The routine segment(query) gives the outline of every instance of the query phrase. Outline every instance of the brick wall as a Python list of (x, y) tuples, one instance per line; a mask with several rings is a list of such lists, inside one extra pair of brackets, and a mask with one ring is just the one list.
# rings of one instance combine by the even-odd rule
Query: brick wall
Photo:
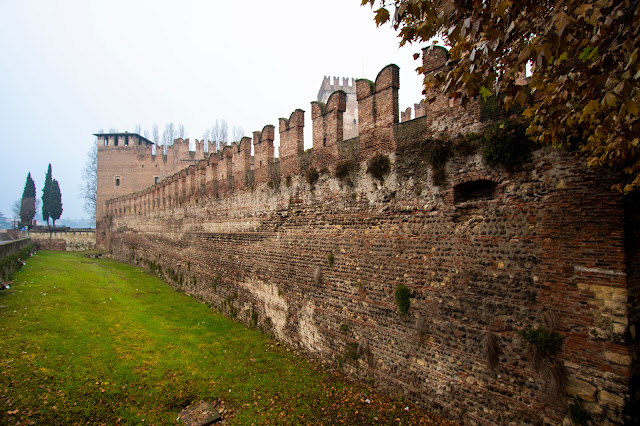
[[(146, 266), (186, 293), (208, 302), (231, 317), (276, 336), (285, 343), (339, 367), (353, 375), (456, 420), (481, 424), (562, 422), (578, 396), (595, 423), (629, 421), (635, 399), (638, 309), (638, 210), (610, 187), (618, 176), (609, 170), (585, 169), (573, 155), (555, 150), (539, 150), (515, 171), (488, 168), (479, 153), (458, 152), (445, 164), (445, 182), (435, 185), (423, 152), (430, 136), (454, 136), (471, 128), (490, 125), (480, 119), (480, 106), (461, 112), (452, 125), (434, 132), (434, 108), (453, 108), (426, 104), (426, 116), (398, 124), (397, 67), (389, 65), (374, 82), (358, 80), (360, 137), (346, 141), (336, 140), (336, 157), (351, 158), (361, 165), (348, 186), (332, 176), (335, 165), (324, 155), (318, 160), (314, 118), (314, 149), (297, 155), (298, 164), (321, 164), (329, 169), (311, 189), (301, 173), (280, 170), (280, 176), (292, 176), (286, 185), (268, 185), (269, 175), (255, 163), (263, 155), (257, 148), (254, 161), (255, 188), (233, 188), (225, 185), (234, 172), (210, 160), (203, 163), (208, 197), (188, 197), (168, 207), (139, 213), (127, 208), (143, 194), (107, 201), (106, 245), (116, 258)], [(552, 329), (564, 337), (561, 351), (554, 357), (537, 356), (520, 332), (536, 328)], [(381, 182), (365, 174), (367, 158), (380, 151), (389, 153), (393, 171)], [(412, 292), (408, 313), (401, 315), (395, 300), (395, 289), (402, 284)], [(265, 140), (264, 130), (254, 137), (254, 148)]]

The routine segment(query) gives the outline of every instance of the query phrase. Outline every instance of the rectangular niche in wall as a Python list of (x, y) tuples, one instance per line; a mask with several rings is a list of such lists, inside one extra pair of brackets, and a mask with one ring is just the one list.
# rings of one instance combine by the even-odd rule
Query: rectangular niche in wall
[(481, 179), (479, 180), (470, 181), (458, 184), (454, 188), (454, 202), (455, 204), (474, 201), (489, 200), (495, 198), (497, 190), (497, 183), (490, 180)]

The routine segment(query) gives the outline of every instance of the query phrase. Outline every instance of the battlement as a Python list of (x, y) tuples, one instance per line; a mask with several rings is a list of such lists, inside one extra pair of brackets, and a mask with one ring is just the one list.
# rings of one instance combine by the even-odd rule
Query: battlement
[[(328, 76), (323, 79), (323, 89), (341, 87), (328, 96), (326, 102), (311, 101), (312, 136), (313, 148), (309, 153), (304, 153), (304, 110), (297, 109), (287, 118), (280, 118), (278, 125), (281, 143), (279, 160), (274, 158), (274, 125), (267, 125), (260, 131), (253, 132), (253, 138), (244, 138), (211, 155), (205, 155), (208, 142), (198, 141), (190, 145), (188, 140), (176, 139), (165, 158), (172, 152), (178, 155), (180, 161), (173, 161), (177, 166), (187, 160), (197, 166), (199, 183), (207, 194), (220, 194), (237, 189), (256, 186), (305, 172), (310, 165), (317, 169), (332, 168), (340, 160), (351, 158), (356, 161), (364, 161), (379, 152), (395, 152), (405, 133), (398, 127), (411, 120), (422, 118), (418, 132), (424, 138), (452, 136), (486, 126), (495, 119), (491, 116), (481, 119), (479, 103), (473, 103), (465, 109), (453, 104), (445, 95), (440, 95), (434, 103), (427, 103), (423, 100), (414, 105), (415, 117), (411, 117), (411, 107), (399, 114), (398, 98), (400, 86), (398, 65), (390, 64), (382, 69), (373, 81), (365, 79), (352, 80), (333, 78), (333, 84)], [(343, 116), (348, 106), (348, 93), (341, 88), (346, 88), (356, 96), (358, 117), (356, 142), (345, 145)], [(424, 63), (435, 69), (446, 65), (448, 56), (446, 49), (437, 47), (425, 50)], [(168, 180), (168, 185), (177, 184), (186, 176)], [(185, 171), (177, 169), (173, 173), (178, 177)], [(188, 200), (190, 192), (186, 190), (184, 200)], [(251, 144), (255, 153), (251, 157)], [(172, 201), (183, 199), (175, 196)], [(182, 167), (192, 167), (188, 163)]]
[(126, 132), (122, 133), (98, 133), (94, 134), (98, 140), (98, 148), (111, 147), (146, 146), (154, 145), (153, 142), (136, 133), (131, 133)]

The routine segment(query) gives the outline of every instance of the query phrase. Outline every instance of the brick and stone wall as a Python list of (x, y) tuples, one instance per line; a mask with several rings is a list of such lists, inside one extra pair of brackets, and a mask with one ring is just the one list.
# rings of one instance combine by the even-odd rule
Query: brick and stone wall
[[(375, 82), (358, 80), (359, 137), (341, 141), (333, 124), (321, 130), (337, 143), (330, 160), (323, 154), (321, 164), (329, 170), (311, 188), (305, 179), (305, 165), (316, 164), (321, 141), (315, 134), (313, 151), (299, 154), (294, 141), (280, 185), (274, 185), (266, 173), (256, 171), (252, 187), (233, 188), (233, 162), (221, 167), (222, 158), (205, 160), (205, 196), (198, 194), (166, 202), (153, 210), (137, 209), (145, 191), (106, 202), (106, 247), (116, 258), (145, 266), (181, 290), (209, 303), (231, 317), (269, 333), (289, 345), (450, 418), (474, 424), (563, 422), (571, 405), (588, 413), (594, 422), (618, 424), (630, 420), (635, 402), (638, 307), (638, 208), (610, 187), (618, 176), (609, 170), (586, 169), (573, 154), (542, 148), (514, 170), (487, 167), (480, 153), (455, 147), (456, 135), (469, 130), (480, 131), (498, 116), (480, 118), (481, 106), (464, 112), (446, 102), (425, 105), (425, 115), (399, 124), (397, 66), (383, 68)], [(444, 181), (436, 185), (424, 153), (435, 136), (449, 136), (453, 155), (445, 165)], [(535, 328), (563, 336), (561, 350), (553, 356), (537, 352), (521, 333)], [(387, 153), (392, 171), (381, 181), (366, 174), (367, 159), (377, 152)], [(347, 158), (360, 166), (347, 180), (334, 177), (335, 161)], [(411, 291), (409, 311), (400, 313), (394, 293), (401, 284)], [(434, 127), (442, 108), (454, 110), (460, 120)], [(273, 139), (264, 131), (254, 137), (254, 146)], [(270, 150), (255, 151), (268, 164)], [(168, 178), (169, 194), (176, 180)], [(280, 134), (292, 128), (281, 124)]]
[(65, 251), (85, 251), (94, 249), (96, 245), (96, 231), (93, 229), (76, 229), (44, 230), (34, 229), (30, 231), (30, 237), (37, 249)]

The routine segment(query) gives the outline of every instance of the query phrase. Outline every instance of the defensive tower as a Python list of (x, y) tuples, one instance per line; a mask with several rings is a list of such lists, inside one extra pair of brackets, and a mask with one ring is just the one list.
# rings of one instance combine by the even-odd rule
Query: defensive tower
[(350, 139), (358, 136), (358, 106), (356, 94), (356, 84), (354, 78), (334, 77), (325, 76), (318, 93), (317, 101), (326, 104), (332, 93), (338, 91), (343, 91), (346, 95), (346, 109), (343, 114), (344, 126), (343, 130), (344, 139)]

